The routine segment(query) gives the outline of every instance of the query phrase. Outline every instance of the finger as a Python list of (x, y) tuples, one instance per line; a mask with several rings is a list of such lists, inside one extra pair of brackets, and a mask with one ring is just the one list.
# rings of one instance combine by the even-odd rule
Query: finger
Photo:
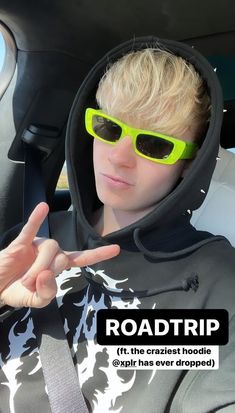
[(23, 285), (28, 288), (32, 288), (38, 275), (41, 271), (46, 270), (50, 268), (52, 262), (57, 254), (60, 250), (58, 243), (54, 240), (53, 239), (49, 239), (47, 240), (40, 240), (38, 241), (42, 244), (38, 247), (38, 254), (36, 259), (30, 268), (25, 274), (21, 280)]
[(50, 265), (50, 270), (56, 275), (60, 274), (63, 271), (68, 268), (69, 268), (69, 257), (62, 251), (60, 251), (54, 258)]
[(39, 273), (36, 282), (34, 292), (30, 292), (30, 290), (24, 287), (26, 292), (28, 292), (24, 294), (24, 300), (23, 305), (27, 307), (40, 308), (44, 307), (49, 304), (52, 299), (56, 296), (57, 288), (53, 272), (50, 270), (44, 270)]
[(56, 295), (57, 291), (57, 287), (54, 275), (52, 271), (50, 270), (43, 270), (38, 276), (36, 282), (36, 290), (37, 294), (34, 297), (33, 303), (31, 304), (37, 304), (37, 307), (42, 307), (48, 304)]
[(35, 283), (35, 287), (33, 291), (30, 290), (24, 286), (22, 284), (20, 280), (17, 280), (1, 293), (1, 298), (5, 304), (14, 307), (33, 307), (40, 308), (48, 305), (51, 300), (55, 297), (57, 290), (54, 274), (51, 270), (46, 270), (39, 273)]
[(78, 266), (83, 267), (89, 265), (90, 265), (112, 258), (116, 256), (120, 253), (120, 249), (119, 245), (117, 245), (113, 244), (113, 245), (106, 246), (95, 248), (95, 249), (76, 252), (64, 252), (69, 258), (69, 267), (74, 267)]
[(46, 217), (49, 211), (49, 207), (48, 206), (45, 202), (40, 202), (35, 208), (31, 214), (26, 224), (25, 224), (17, 238), (14, 240), (12, 244), (19, 243), (31, 244), (34, 239), (36, 236), (39, 229)]

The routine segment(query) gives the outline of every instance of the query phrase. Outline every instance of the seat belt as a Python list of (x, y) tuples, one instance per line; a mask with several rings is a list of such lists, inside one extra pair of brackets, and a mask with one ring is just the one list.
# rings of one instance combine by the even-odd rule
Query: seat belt
[[(56, 299), (53, 299), (49, 305), (41, 309), (31, 309), (43, 372), (52, 413), (89, 413), (80, 387), (79, 379), (75, 369), (71, 353), (65, 334)], [(24, 191), (24, 220), (26, 221), (34, 208), (40, 201), (46, 201), (45, 191), (43, 181), (41, 169), (41, 157), (39, 151), (31, 148), (29, 144), (25, 144), (25, 168)], [(48, 218), (46, 218), (37, 235), (37, 236), (49, 238), (49, 229)]]

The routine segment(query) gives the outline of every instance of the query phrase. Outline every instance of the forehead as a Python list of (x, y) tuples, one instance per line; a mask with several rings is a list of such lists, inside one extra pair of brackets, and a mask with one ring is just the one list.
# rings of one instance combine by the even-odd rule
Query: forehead
[(128, 113), (128, 111), (113, 110), (112, 113), (103, 112), (107, 114), (115, 119), (120, 121), (132, 128), (141, 129), (147, 130), (155, 132), (161, 132), (157, 130), (156, 131), (156, 126), (152, 124), (143, 116), (141, 116), (137, 113)]
[(167, 126), (163, 129), (157, 126), (157, 114), (156, 117), (156, 123), (154, 124), (149, 123), (144, 116), (140, 116), (139, 114), (124, 112), (118, 111), (113, 111), (113, 113), (108, 113), (108, 115), (122, 122), (130, 127), (138, 129), (146, 130), (150, 132), (163, 134), (169, 136), (184, 140), (189, 142), (193, 140), (194, 136), (193, 131), (189, 128), (183, 128), (176, 133), (173, 131), (167, 128)]

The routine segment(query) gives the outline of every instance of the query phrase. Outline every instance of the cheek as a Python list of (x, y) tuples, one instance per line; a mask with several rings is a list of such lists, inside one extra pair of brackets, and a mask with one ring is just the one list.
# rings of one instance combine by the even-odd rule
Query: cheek
[(183, 172), (184, 166), (183, 162), (178, 161), (176, 164), (172, 165), (161, 165), (160, 164), (161, 168), (159, 168), (159, 175), (161, 175), (163, 179), (164, 179), (170, 182), (175, 182), (181, 177)]
[(93, 157), (94, 163), (98, 157), (99, 158), (101, 150), (100, 149), (100, 144), (99, 146), (100, 142), (96, 139), (94, 139), (93, 142)]
[(141, 178), (143, 189), (144, 187), (148, 190), (152, 189), (155, 193), (154, 188), (157, 192), (161, 189), (163, 191), (170, 191), (175, 185), (179, 179), (182, 175), (184, 167), (184, 163), (179, 161), (176, 165), (167, 165), (151, 163), (148, 160), (146, 163), (142, 163), (141, 167), (139, 170), (139, 175)]
[(101, 166), (105, 159), (107, 159), (108, 154), (106, 154), (106, 151), (108, 151), (109, 147), (108, 145), (96, 139), (94, 139), (93, 144), (93, 161), (94, 171), (96, 174), (97, 168), (99, 168)]

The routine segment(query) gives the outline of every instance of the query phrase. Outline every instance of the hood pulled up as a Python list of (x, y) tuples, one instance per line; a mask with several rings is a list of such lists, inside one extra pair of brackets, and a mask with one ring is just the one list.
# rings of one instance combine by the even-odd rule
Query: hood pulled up
[(78, 91), (72, 107), (68, 123), (66, 143), (66, 154), (67, 166), (72, 202), (80, 227), (90, 228), (91, 237), (99, 238), (89, 223), (89, 219), (92, 213), (100, 204), (96, 193), (92, 157), (92, 139), (88, 138), (84, 123), (86, 107), (95, 107), (96, 103), (95, 96), (99, 81), (106, 70), (108, 64), (114, 62), (127, 53), (149, 47), (160, 47), (180, 56), (190, 62), (194, 66), (206, 83), (211, 100), (211, 117), (205, 138), (195, 158), (191, 164), (185, 176), (173, 191), (158, 203), (155, 209), (138, 221), (104, 238), (108, 240), (116, 241), (134, 234), (135, 229), (143, 235), (156, 228), (168, 227), (184, 215), (189, 215), (188, 211), (192, 211), (200, 207), (207, 193), (212, 175), (216, 164), (216, 158), (218, 153), (220, 138), (220, 132), (223, 115), (223, 98), (221, 88), (214, 70), (207, 60), (194, 48), (178, 41), (162, 40), (153, 36), (147, 36), (130, 40), (113, 49), (101, 59), (97, 63), (87, 75)]

